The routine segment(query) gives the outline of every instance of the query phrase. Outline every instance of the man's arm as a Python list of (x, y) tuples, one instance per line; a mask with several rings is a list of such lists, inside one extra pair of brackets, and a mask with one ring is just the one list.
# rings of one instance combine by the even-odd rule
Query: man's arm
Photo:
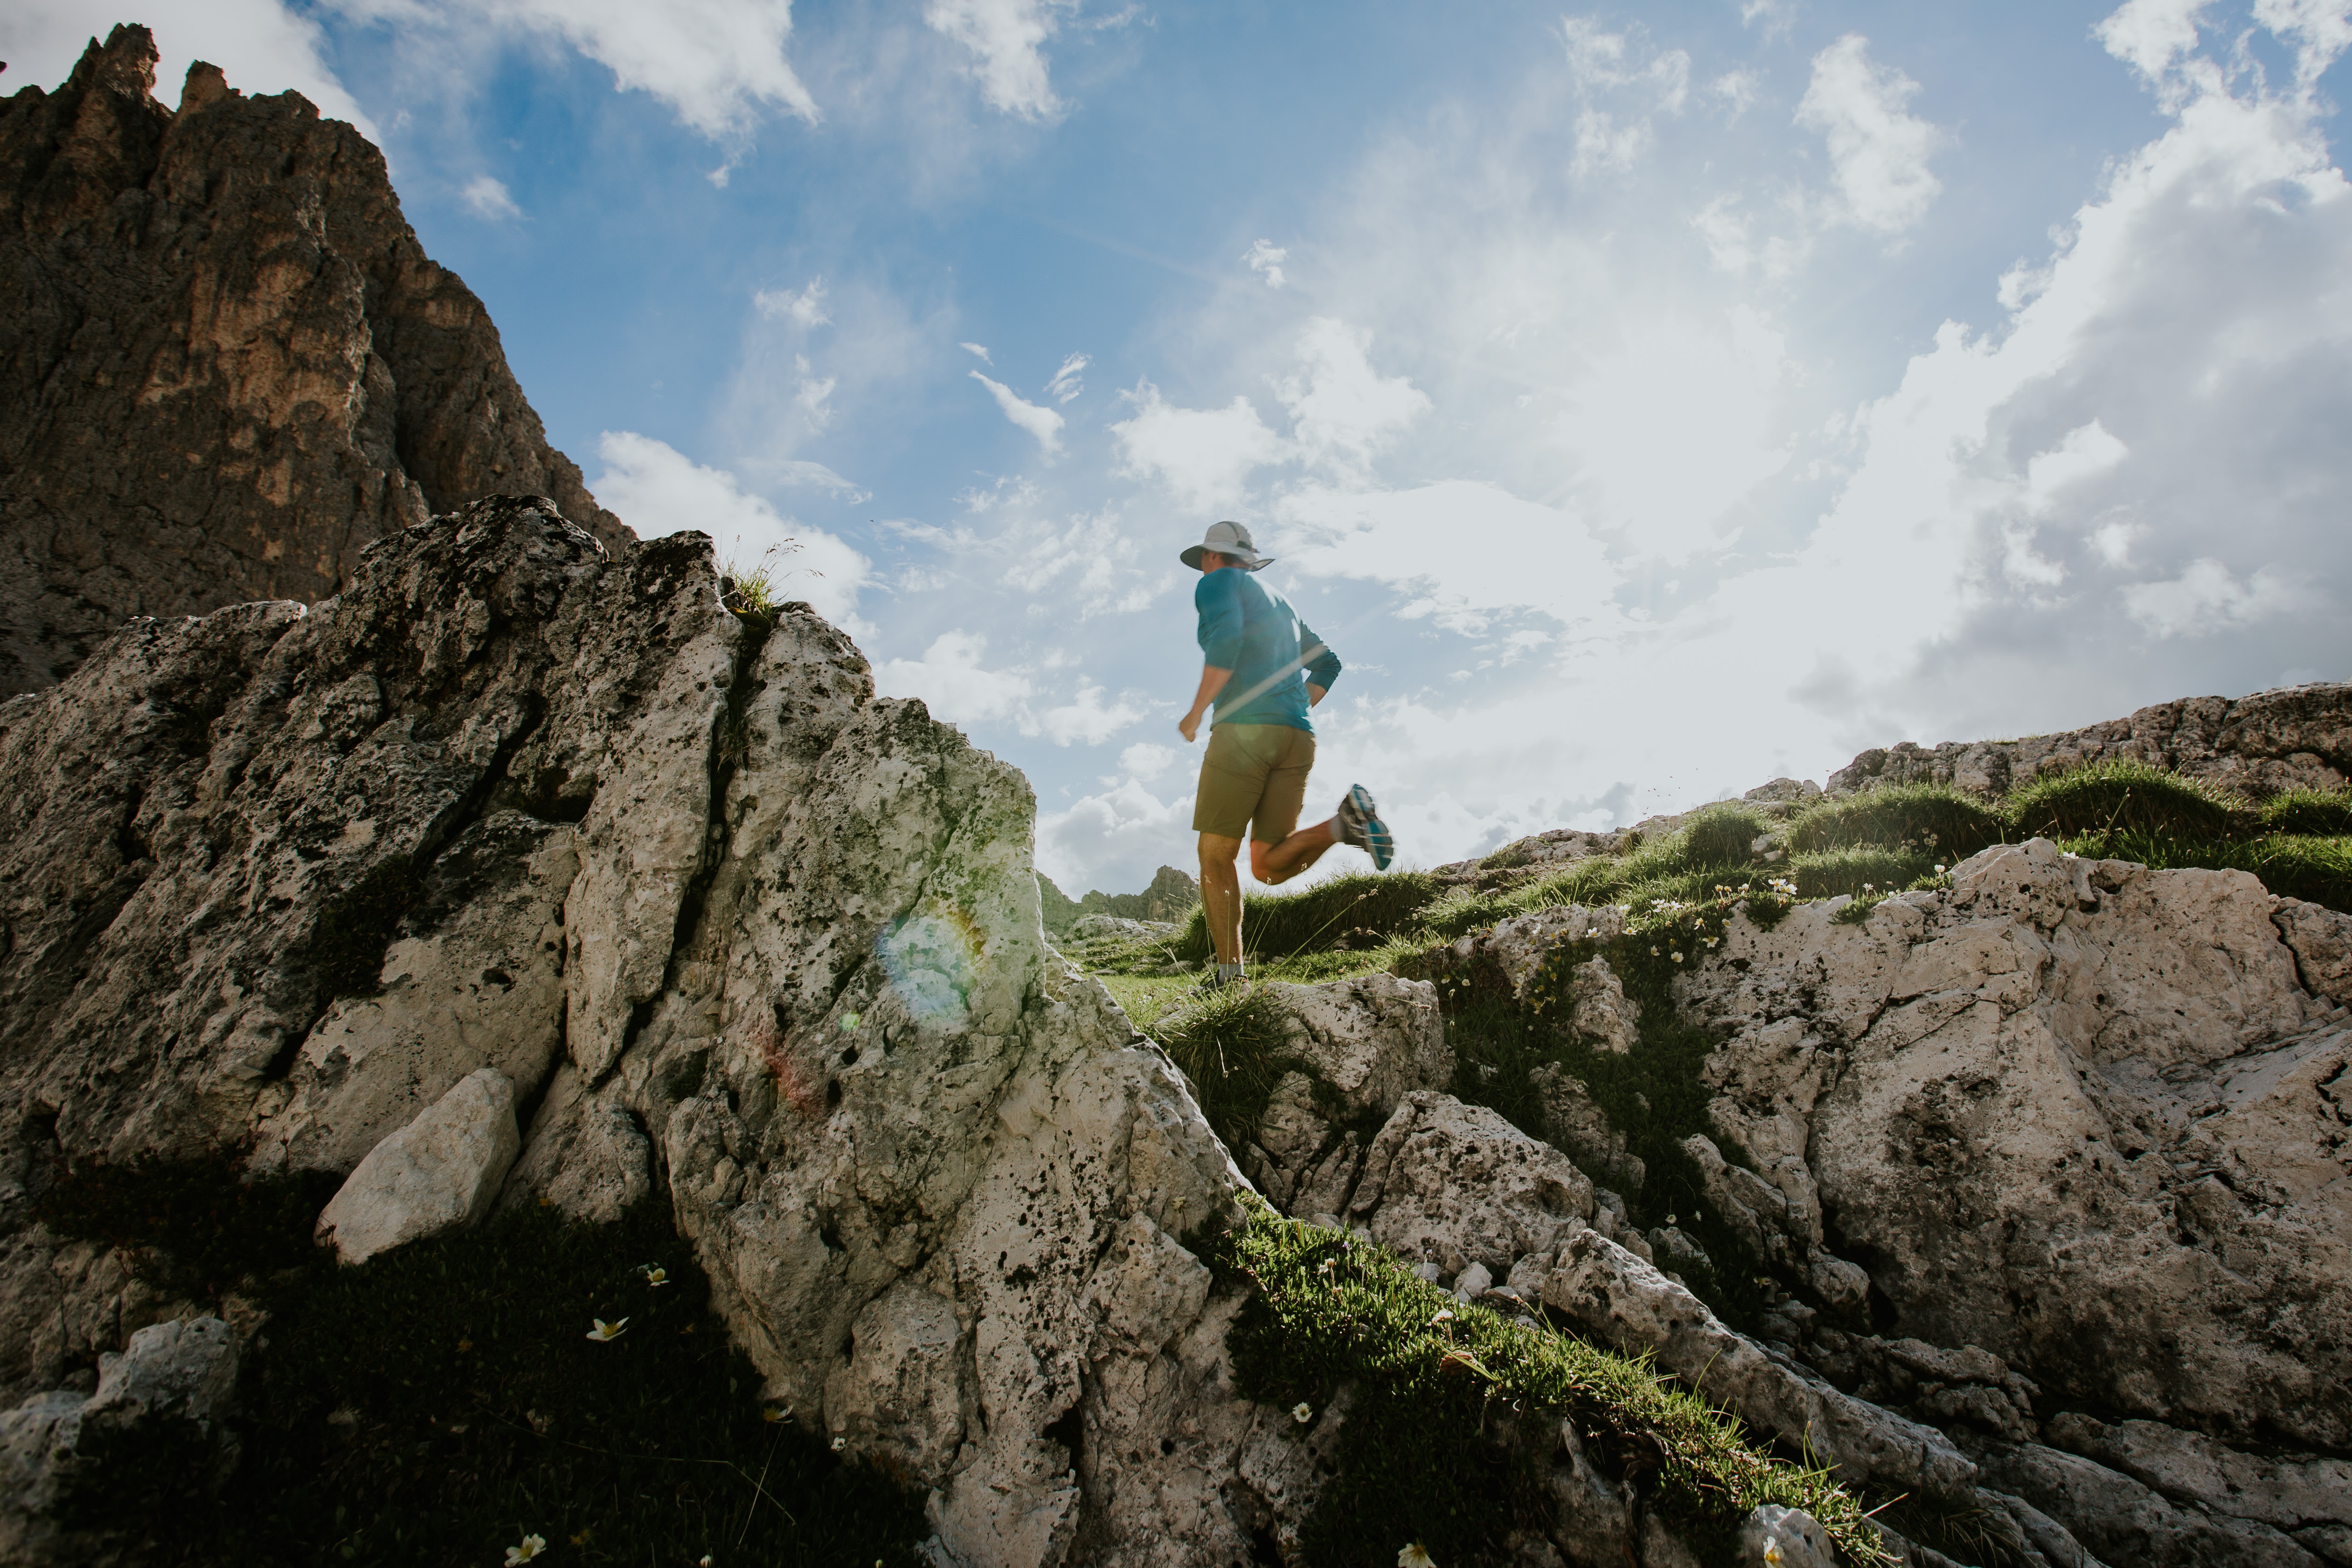
[(1188, 743), (1195, 740), (1201, 721), (1215, 699), (1230, 680), (1234, 670), (1204, 665), (1199, 687), (1190, 710), (1179, 722), (1180, 731)]

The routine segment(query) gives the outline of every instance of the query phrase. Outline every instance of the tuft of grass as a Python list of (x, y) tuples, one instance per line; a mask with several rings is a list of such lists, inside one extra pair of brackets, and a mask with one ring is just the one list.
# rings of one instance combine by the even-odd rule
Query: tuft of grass
[(2301, 790), (2284, 792), (2265, 802), (2260, 809), (2259, 821), (2263, 833), (2328, 837), (2352, 837), (2352, 789), (2334, 791)]
[(1907, 888), (1923, 876), (1933, 876), (1933, 868), (1942, 858), (1878, 847), (1855, 846), (1815, 853), (1792, 856), (1784, 876), (1796, 884), (1800, 899), (1827, 898), (1843, 894), (1861, 899)]
[(2099, 762), (2024, 785), (2003, 798), (2003, 810), (2015, 837), (2066, 838), (2088, 833), (2120, 832), (2201, 840), (2233, 838), (2254, 814), (2245, 800), (2197, 780), (2128, 759)]
[[(777, 557), (798, 552), (798, 542), (788, 539), (747, 562), (739, 554), (731, 555), (721, 567), (721, 603), (731, 612), (766, 626), (772, 626), (782, 613), (782, 576), (775, 563)], [(739, 535), (738, 551), (742, 545)]]
[(1772, 823), (1752, 807), (1734, 801), (1707, 805), (1692, 816), (1681, 828), (1679, 851), (1684, 870), (1746, 868), (1754, 861), (1753, 842), (1771, 830)]
[[(709, 1304), (708, 1282), (663, 1204), (643, 1204), (612, 1226), (571, 1225), (541, 1209), (500, 1214), (479, 1227), (401, 1247), (356, 1268), (340, 1268), (309, 1239), (316, 1211), (297, 1183), (259, 1184), (242, 1198), (230, 1168), (150, 1166), (68, 1177), (43, 1196), (43, 1218), (66, 1231), (145, 1248), (188, 1279), (230, 1279), (268, 1318), (239, 1381), (241, 1464), (216, 1498), (155, 1488), (120, 1497), (107, 1520), (126, 1542), (125, 1559), (161, 1564), (494, 1563), (528, 1532), (578, 1563), (753, 1562), (863, 1568), (877, 1561), (912, 1568), (926, 1527), (918, 1497), (874, 1468), (843, 1464), (815, 1432), (762, 1416), (760, 1377)], [(621, 1338), (600, 1344), (586, 1337), (593, 1318), (629, 1321)], [(192, 1216), (204, 1235), (193, 1247), (177, 1227)], [(663, 1268), (668, 1283), (651, 1286), (645, 1267)]]
[(1227, 1148), (1239, 1149), (1253, 1138), (1276, 1082), (1289, 1065), (1284, 1020), (1266, 995), (1255, 987), (1229, 986), (1207, 993), (1153, 1022), (1151, 1033), (1184, 1074), (1207, 1121)]
[(1916, 851), (1934, 860), (1951, 864), (2004, 839), (2007, 826), (2000, 816), (1975, 798), (1949, 786), (1929, 784), (1884, 785), (1859, 795), (1825, 801), (1806, 810), (1788, 827), (1787, 847), (1796, 854), (1866, 847)]
[(1516, 1324), (1421, 1280), (1391, 1256), (1342, 1232), (1289, 1220), (1254, 1204), (1243, 1224), (1221, 1238), (1212, 1256), (1221, 1273), (1255, 1288), (1227, 1337), (1236, 1384), (1246, 1396), (1280, 1407), (1302, 1404), (1319, 1415), (1345, 1386), (1356, 1395), (1339, 1442), (1338, 1468), (1300, 1534), (1308, 1564), (1385, 1563), (1416, 1541), (1440, 1563), (1505, 1560), (1505, 1540), (1513, 1529), (1550, 1524), (1555, 1505), (1544, 1479), (1560, 1422), (1570, 1422), (1598, 1467), (1626, 1480), (1706, 1561), (1729, 1561), (1745, 1515), (1768, 1502), (1811, 1512), (1852, 1563), (1890, 1563), (1856, 1499), (1822, 1468), (1779, 1460), (1748, 1441), (1738, 1420), (1659, 1376), (1646, 1359), (1628, 1358), (1561, 1332)]
[[(1366, 929), (1386, 936), (1407, 929), (1414, 917), (1437, 896), (1438, 884), (1428, 873), (1402, 871), (1384, 874), (1365, 872), (1337, 877), (1293, 893), (1272, 893), (1245, 900), (1242, 921), (1244, 953), (1271, 959), (1328, 950), (1343, 933)], [(1206, 959), (1212, 952), (1203, 912), (1196, 907), (1174, 947), (1179, 957), (1195, 961)]]

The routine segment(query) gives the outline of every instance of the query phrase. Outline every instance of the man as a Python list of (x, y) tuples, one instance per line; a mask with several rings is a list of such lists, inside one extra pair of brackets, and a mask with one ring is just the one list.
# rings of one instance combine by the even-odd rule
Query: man
[(1194, 595), (1204, 667), (1197, 694), (1178, 727), (1189, 744), (1213, 702), (1216, 712), (1200, 775), (1193, 825), (1198, 835), (1202, 903), (1217, 965), (1205, 984), (1213, 988), (1243, 980), (1242, 897), (1236, 860), (1244, 833), (1250, 839), (1252, 875), (1262, 883), (1279, 885), (1308, 868), (1338, 842), (1366, 849), (1381, 871), (1393, 860), (1393, 839), (1378, 816), (1371, 796), (1360, 784), (1352, 786), (1333, 817), (1304, 829), (1296, 828), (1316, 750), (1308, 710), (1324, 697), (1342, 666), (1281, 595), (1251, 575), (1272, 563), (1257, 555), (1249, 531), (1237, 521), (1218, 521), (1179, 559), (1202, 574)]

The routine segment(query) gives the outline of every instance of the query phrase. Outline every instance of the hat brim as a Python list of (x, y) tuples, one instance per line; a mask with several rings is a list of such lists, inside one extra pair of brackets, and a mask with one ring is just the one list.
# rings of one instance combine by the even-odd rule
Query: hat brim
[[(1252, 556), (1245, 559), (1234, 552), (1221, 551), (1217, 552), (1246, 570), (1255, 572), (1273, 563), (1274, 558)], [(1195, 544), (1180, 552), (1180, 561), (1188, 568), (1199, 571), (1203, 555), (1211, 551), (1205, 544)]]

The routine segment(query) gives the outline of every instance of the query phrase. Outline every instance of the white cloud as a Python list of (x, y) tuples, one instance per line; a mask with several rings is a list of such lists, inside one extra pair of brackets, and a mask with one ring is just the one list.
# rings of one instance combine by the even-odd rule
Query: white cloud
[(2109, 53), (2129, 65), (2152, 85), (2161, 83), (2173, 73), (2175, 65), (2198, 48), (2200, 18), (2210, 7), (2211, 0), (2130, 0), (2096, 26), (2094, 32)]
[(782, 598), (806, 600), (821, 614), (855, 636), (870, 636), (871, 628), (857, 616), (857, 597), (871, 571), (868, 560), (833, 534), (782, 516), (764, 498), (744, 489), (732, 473), (698, 464), (658, 439), (626, 431), (605, 431), (599, 438), (598, 454), (605, 468), (591, 486), (597, 498), (645, 538), (695, 529), (712, 536), (721, 563), (771, 563)]
[(863, 501), (870, 498), (870, 492), (820, 462), (804, 459), (756, 459), (745, 466), (787, 488), (822, 489), (854, 501)]
[(620, 90), (643, 90), (668, 106), (681, 122), (713, 141), (743, 143), (762, 114), (778, 110), (814, 123), (819, 110), (785, 56), (785, 45), (792, 30), (791, 0), (674, 0), (656, 5), (632, 0), (327, 0), (333, 9), (356, 20), (385, 26), (398, 36), (454, 35), (463, 48), (467, 36), (483, 29), (555, 39), (610, 69)]
[[(327, 117), (350, 122), (379, 145), (383, 135), (325, 61), (325, 35), (314, 17), (268, 0), (142, 0), (134, 15), (152, 29), (160, 57), (156, 69), (158, 96), (166, 103), (176, 103), (190, 63), (199, 58), (219, 65), (231, 87), (250, 95), (298, 90)], [(84, 0), (14, 0), (0, 9), (0, 57), (8, 62), (8, 92), (29, 84), (53, 89), (64, 81), (88, 44), (103, 38), (121, 15), (121, 7), (95, 7)]]
[(2067, 433), (2059, 445), (2032, 458), (2027, 465), (2024, 502), (2028, 511), (2045, 515), (2053, 511), (2061, 494), (2070, 487), (2110, 471), (2128, 455), (2128, 447), (2113, 436), (2096, 417)]
[[(1571, 79), (1586, 103), (1576, 118), (1570, 173), (1580, 180), (1596, 173), (1629, 174), (1655, 142), (1652, 121), (1657, 113), (1680, 114), (1687, 100), (1690, 61), (1687, 52), (1678, 49), (1652, 53), (1646, 63), (1634, 63), (1646, 36), (1606, 32), (1592, 17), (1565, 17), (1560, 31)], [(1616, 109), (1603, 108), (1589, 100), (1603, 95), (1616, 100)]]
[(1742, 68), (1727, 72), (1708, 83), (1706, 90), (1727, 107), (1730, 119), (1736, 121), (1758, 100), (1760, 79), (1756, 71)]
[(977, 369), (967, 373), (986, 387), (1008, 420), (1034, 437), (1048, 458), (1060, 451), (1060, 433), (1065, 424), (1064, 416), (1056, 411), (1026, 402), (1009, 387), (989, 377)]
[(1162, 774), (1176, 761), (1176, 752), (1171, 747), (1146, 742), (1138, 742), (1124, 749), (1119, 755), (1119, 768), (1124, 774), (1139, 782), (1149, 783)]
[(1081, 374), (1091, 362), (1091, 356), (1083, 353), (1074, 353), (1066, 356), (1045, 390), (1059, 403), (1066, 405), (1080, 395), (1084, 390)]
[(832, 319), (825, 307), (826, 288), (824, 278), (814, 277), (801, 290), (759, 290), (754, 293), (754, 306), (763, 318), (788, 321), (803, 330), (830, 323)]
[(1404, 376), (1380, 377), (1368, 359), (1372, 333), (1331, 318), (1313, 318), (1297, 342), (1299, 373), (1275, 381), (1276, 395), (1295, 419), (1294, 439), (1303, 457), (1344, 469), (1360, 469), (1391, 439), (1431, 408), (1431, 400)]
[(1253, 471), (1284, 458), (1286, 444), (1265, 425), (1245, 395), (1222, 408), (1193, 410), (1170, 405), (1148, 380), (1132, 391), (1119, 395), (1134, 405), (1136, 414), (1110, 427), (1119, 452), (1121, 471), (1136, 479), (1160, 482), (1181, 508), (1194, 512), (1213, 510), (1239, 500)]
[(1106, 704), (1102, 687), (1081, 678), (1072, 701), (1037, 712), (1034, 721), (1036, 728), (1057, 745), (1067, 746), (1074, 743), (1098, 744), (1142, 718), (1144, 710), (1123, 700)]
[(1281, 264), (1286, 259), (1286, 249), (1273, 245), (1265, 238), (1258, 238), (1240, 258), (1252, 271), (1261, 274), (1268, 288), (1277, 289), (1283, 288), (1286, 280)]
[(1065, 809), (1039, 813), (1035, 852), (1038, 868), (1072, 896), (1091, 889), (1131, 890), (1147, 886), (1154, 868), (1171, 857), (1191, 867), (1191, 793), (1164, 803), (1139, 782), (1131, 779), (1100, 794), (1082, 797)]
[(967, 48), (973, 57), (965, 70), (980, 84), (982, 98), (993, 108), (1035, 122), (1057, 119), (1066, 108), (1053, 90), (1042, 47), (1058, 31), (1064, 14), (1075, 8), (1074, 0), (929, 0), (923, 14), (928, 26)]
[(876, 688), (882, 696), (920, 698), (935, 717), (961, 726), (1003, 718), (1023, 708), (1034, 686), (1025, 672), (985, 669), (982, 662), (989, 640), (984, 636), (957, 629), (937, 636), (920, 658), (885, 660), (875, 665)]
[(465, 184), (460, 194), (463, 204), (478, 217), (494, 222), (519, 220), (524, 216), (506, 185), (493, 176), (482, 174)]
[(822, 432), (831, 424), (835, 414), (829, 402), (837, 383), (837, 377), (817, 375), (805, 354), (796, 354), (793, 359), (796, 376), (793, 403), (812, 431)]
[(1874, 65), (1868, 58), (1868, 40), (1860, 34), (1848, 34), (1813, 58), (1811, 80), (1796, 113), (1796, 124), (1824, 136), (1839, 188), (1853, 220), (1889, 235), (1909, 227), (1924, 217), (1943, 187), (1927, 163), (1947, 138), (1937, 127), (1906, 111), (1919, 85), (1897, 68)]
[(2124, 590), (2122, 599), (2130, 616), (2158, 637), (2208, 636), (2254, 623), (2309, 602), (2285, 574), (2267, 567), (2254, 573), (2250, 580), (2242, 584), (2221, 561), (2206, 556), (2191, 562), (2178, 578), (2133, 585)]
[(989, 349), (984, 345), (971, 342), (961, 342), (958, 346), (986, 363), (993, 364)]

